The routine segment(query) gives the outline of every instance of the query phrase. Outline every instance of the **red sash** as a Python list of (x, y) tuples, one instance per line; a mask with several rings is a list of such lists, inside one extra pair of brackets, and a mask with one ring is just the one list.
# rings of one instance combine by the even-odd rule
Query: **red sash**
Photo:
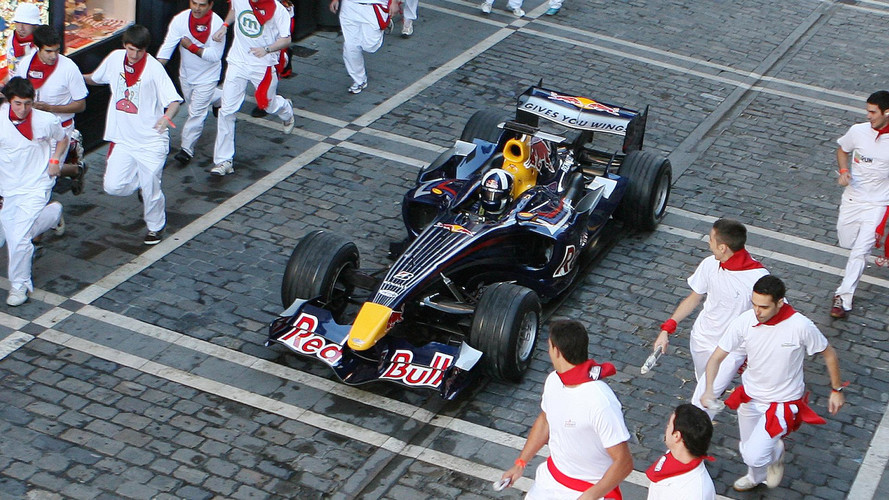
[(10, 106), (9, 113), (9, 119), (20, 133), (28, 140), (33, 140), (33, 135), (31, 121), (32, 113), (29, 113), (24, 119), (20, 119), (15, 115)]
[(252, 0), (249, 3), (258, 22), (262, 25), (274, 16), (276, 0), (256, 0), (255, 2)]
[(131, 87), (137, 83), (146, 65), (148, 55), (146, 53), (139, 61), (132, 65), (129, 62), (125, 54), (124, 57), (124, 75), (127, 87)]
[[(550, 473), (558, 483), (574, 491), (583, 492), (596, 485), (582, 480), (569, 477), (557, 469), (551, 457), (547, 458), (547, 467)], [(622, 496), (619, 485), (605, 495), (603, 498), (615, 500), (622, 500)]]
[(27, 77), (35, 89), (40, 89), (56, 68), (58, 62), (54, 65), (48, 65), (42, 62), (36, 53), (31, 60), (27, 73)]
[(385, 30), (389, 25), (390, 20), (389, 13), (389, 5), (372, 4), (378, 23), (380, 30)]
[[(775, 437), (785, 430), (778, 417), (780, 411), (786, 424), (787, 435), (795, 431), (804, 423), (819, 425), (827, 423), (808, 405), (809, 391), (801, 399), (787, 402), (772, 402), (766, 412), (766, 421), (765, 428), (771, 437)], [(743, 403), (752, 401), (742, 385), (737, 387), (725, 401), (726, 406), (735, 410)], [(794, 416), (791, 405), (797, 406), (798, 411)]]
[(26, 37), (19, 37), (18, 33), (13, 31), (12, 43), (13, 55), (17, 58), (23, 57), (27, 48), (33, 45), (33, 34)]
[(209, 11), (204, 17), (197, 19), (189, 13), (188, 20), (189, 29), (191, 36), (202, 44), (206, 44), (210, 34), (210, 24), (213, 12)]
[(884, 239), (886, 225), (889, 220), (889, 208), (888, 206), (881, 221), (878, 225), (875, 231), (875, 247), (877, 248), (884, 247), (884, 256), (876, 259), (877, 265), (881, 267), (889, 263), (889, 240)]

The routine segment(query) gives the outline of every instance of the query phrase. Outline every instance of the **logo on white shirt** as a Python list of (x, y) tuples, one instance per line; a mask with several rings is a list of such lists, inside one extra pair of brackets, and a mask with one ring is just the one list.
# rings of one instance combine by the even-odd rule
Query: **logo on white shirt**
[(263, 27), (256, 18), (252, 10), (244, 10), (238, 17), (237, 22), (241, 33), (250, 38), (258, 38), (262, 33)]

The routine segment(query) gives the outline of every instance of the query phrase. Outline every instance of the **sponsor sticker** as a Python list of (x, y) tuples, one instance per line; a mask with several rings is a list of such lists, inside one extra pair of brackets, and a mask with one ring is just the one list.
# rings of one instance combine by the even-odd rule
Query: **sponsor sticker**
[(576, 262), (577, 253), (574, 245), (567, 245), (564, 256), (561, 263), (553, 276), (555, 278), (567, 275), (573, 269)]
[(453, 356), (441, 353), (435, 353), (430, 366), (413, 364), (413, 352), (406, 350), (396, 350), (388, 367), (380, 378), (398, 381), (410, 386), (436, 388), (441, 384), (445, 370), (453, 364)]
[(319, 322), (316, 316), (305, 313), (301, 313), (294, 322), (291, 330), (277, 339), (297, 353), (316, 357), (331, 366), (337, 365), (342, 357), (342, 349), (341, 345), (331, 342), (319, 335), (314, 333), (317, 329)]
[(446, 229), (453, 233), (458, 233), (473, 236), (475, 233), (466, 228), (461, 225), (455, 224), (450, 224), (438, 222), (433, 227)]

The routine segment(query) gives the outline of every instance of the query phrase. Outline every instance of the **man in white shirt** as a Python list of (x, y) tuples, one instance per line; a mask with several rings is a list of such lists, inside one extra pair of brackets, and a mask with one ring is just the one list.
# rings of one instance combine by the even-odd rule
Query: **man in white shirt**
[(0, 219), (8, 250), (8, 276), (10, 283), (10, 291), (6, 302), (10, 306), (19, 306), (27, 301), (29, 292), (33, 291), (31, 276), (31, 267), (34, 250), (33, 239), (49, 229), (55, 229), (60, 236), (63, 231), (62, 206), (57, 202), (49, 203), (52, 188), (59, 173), (59, 164), (68, 147), (68, 138), (57, 117), (51, 113), (32, 109), (35, 93), (30, 81), (20, 77), (13, 77), (2, 90), (8, 102), (0, 104), (0, 195), (3, 199)]
[(32, 53), (35, 49), (33, 42), (33, 32), (35, 28), (41, 24), (39, 7), (33, 3), (20, 2), (16, 8), (13, 16), (13, 20), (15, 27), (13, 34), (7, 39), (7, 43), (5, 48), (8, 71), (7, 79), (13, 76), (17, 66), (21, 59)]
[(222, 106), (219, 112), (214, 157), (215, 166), (211, 170), (212, 175), (222, 176), (234, 173), (232, 162), (235, 150), (235, 114), (243, 103), (248, 83), (253, 85), (258, 107), (270, 114), (276, 115), (282, 120), (284, 133), (289, 136), (295, 124), (292, 102), (277, 94), (278, 77), (275, 67), (278, 61), (279, 51), (288, 47), (291, 43), (290, 30), (290, 17), (287, 9), (275, 0), (231, 0), (231, 7), (221, 28), (214, 33), (213, 39), (219, 43), (223, 40), (228, 27), (234, 23), (234, 40), (227, 57), (228, 64), (222, 91)]
[(178, 110), (181, 99), (163, 66), (146, 52), (151, 40), (150, 32), (142, 25), (133, 25), (124, 32), (122, 39), (124, 49), (115, 50), (104, 59), (92, 74), (83, 75), (88, 85), (109, 84), (111, 92), (104, 139), (110, 143), (103, 186), (106, 193), (115, 196), (128, 196), (139, 190), (143, 203), (143, 215), (147, 228), (144, 245), (157, 245), (161, 240), (166, 221), (165, 212), (165, 199), (161, 186), (163, 169), (169, 149), (169, 127)]
[(86, 106), (87, 89), (79, 69), (74, 62), (65, 56), (60, 54), (61, 38), (51, 26), (41, 25), (34, 30), (32, 39), (37, 51), (23, 58), (15, 70), (15, 75), (28, 79), (35, 88), (36, 97), (32, 108), (53, 113), (58, 117), (69, 138), (69, 148), (61, 166), (61, 176), (71, 178), (71, 190), (74, 195), (82, 194), (87, 167), (83, 162), (83, 150), (80, 132), (75, 129), (74, 116), (84, 110)]
[(830, 313), (833, 318), (845, 318), (852, 307), (853, 296), (866, 265), (866, 260), (876, 241), (876, 231), (884, 226), (889, 208), (889, 91), (878, 91), (868, 96), (866, 108), (868, 122), (854, 125), (837, 141), (839, 145), (836, 152), (839, 176), (838, 184), (844, 187), (837, 223), (837, 234), (840, 246), (851, 250), (842, 282), (836, 290)]
[(776, 277), (769, 275), (761, 278), (754, 284), (752, 297), (753, 309), (743, 313), (730, 323), (706, 367), (707, 385), (701, 399), (706, 407), (716, 406), (712, 380), (728, 352), (738, 351), (747, 354), (748, 366), (742, 375), (742, 385), (736, 388), (725, 402), (729, 408), (737, 409), (740, 440), (739, 446), (742, 458), (748, 468), (747, 474), (735, 481), (733, 486), (736, 491), (749, 491), (764, 482), (769, 488), (777, 487), (784, 476), (784, 436), (798, 429), (802, 423), (819, 424), (826, 423), (808, 406), (808, 394), (805, 390), (803, 363), (806, 357), (821, 352), (829, 373), (831, 389), (828, 405), (829, 413), (835, 415), (845, 403), (842, 391), (846, 385), (841, 380), (838, 358), (836, 352), (812, 321), (796, 311), (784, 301), (786, 290), (784, 283)]
[[(654, 345), (665, 353), (669, 340), (668, 335), (674, 334), (678, 323), (690, 316), (702, 301), (703, 306), (690, 331), (689, 349), (693, 362), (697, 384), (691, 400), (692, 404), (702, 408), (700, 397), (705, 386), (705, 372), (706, 364), (729, 323), (741, 313), (753, 307), (750, 301), (753, 284), (768, 272), (759, 262), (752, 258), (745, 248), (747, 233), (746, 226), (732, 219), (718, 219), (712, 226), (709, 238), (709, 248), (712, 254), (701, 262), (687, 281), (692, 291), (676, 308), (669, 319), (661, 325), (661, 331)], [(720, 367), (713, 389), (719, 395), (729, 386), (738, 369), (744, 362), (745, 356), (738, 353), (731, 353)], [(705, 409), (712, 419), (717, 412), (712, 409)]]
[(374, 53), (382, 46), (384, 34), (390, 23), (390, 16), (396, 14), (398, 9), (397, 0), (331, 0), (330, 5), (331, 12), (338, 13), (343, 36), (343, 58), (347, 72), (354, 82), (348, 89), (348, 93), (357, 94), (367, 87), (368, 81), (364, 59), (363, 52)]
[(664, 441), (669, 451), (647, 469), (646, 476), (652, 481), (648, 493), (648, 500), (679, 500), (683, 499), (708, 500), (715, 500), (715, 488), (705, 465), (704, 460), (713, 460), (707, 453), (713, 433), (713, 425), (707, 413), (691, 404), (684, 404), (678, 406), (671, 415), (665, 430)]
[(194, 155), (194, 146), (202, 132), (207, 113), (211, 106), (218, 106), (222, 93), (217, 86), (221, 72), (221, 60), (225, 42), (213, 40), (210, 35), (222, 28), (223, 20), (212, 11), (213, 0), (190, 0), (189, 4), (190, 8), (174, 16), (169, 25), (166, 36), (157, 54), (158, 61), (165, 66), (178, 45), (180, 56), (179, 81), (185, 100), (188, 104), (188, 118), (182, 128), (180, 151), (173, 157), (183, 165), (189, 163)]
[(611, 363), (599, 364), (588, 358), (589, 338), (583, 325), (573, 320), (556, 320), (551, 322), (548, 344), (550, 358), (555, 370), (546, 378), (541, 405), (542, 411), (533, 425), (526, 442), (514, 466), (501, 476), (512, 485), (522, 476), (527, 464), (546, 443), (550, 447), (550, 458), (537, 468), (534, 484), (525, 499), (541, 500), (621, 498), (619, 484), (633, 471), (633, 462), (627, 442), (630, 436), (624, 421), (620, 402), (603, 379), (617, 372)]

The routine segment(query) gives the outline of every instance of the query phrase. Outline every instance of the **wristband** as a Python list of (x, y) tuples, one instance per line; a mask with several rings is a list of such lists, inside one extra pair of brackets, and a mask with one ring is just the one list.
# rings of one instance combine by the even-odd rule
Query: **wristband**
[(519, 458), (515, 460), (514, 464), (519, 466), (523, 468), (523, 469), (526, 468), (527, 464), (525, 461)]
[(223, 27), (228, 28), (230, 26), (229, 23), (225, 22), (223, 23)]
[(57, 165), (61, 162), (59, 160), (54, 158), (50, 158), (49, 160), (49, 164), (52, 165)]
[(851, 383), (849, 381), (845, 381), (837, 388), (832, 388), (832, 392), (834, 392), (841, 393), (844, 389), (846, 387)]
[(200, 52), (201, 47), (198, 47), (196, 44), (192, 43), (192, 44), (188, 46), (186, 50), (196, 55), (198, 55), (199, 50)]
[(660, 326), (661, 330), (667, 331), (669, 335), (675, 333), (677, 326), (677, 322), (671, 318), (666, 321)]
[(175, 130), (176, 126), (175, 123), (166, 115), (164, 113), (163, 117), (168, 123), (170, 127), (174, 128)]
[(840, 175), (842, 175), (849, 172), (849, 169), (845, 168), (843, 168), (839, 170)]

